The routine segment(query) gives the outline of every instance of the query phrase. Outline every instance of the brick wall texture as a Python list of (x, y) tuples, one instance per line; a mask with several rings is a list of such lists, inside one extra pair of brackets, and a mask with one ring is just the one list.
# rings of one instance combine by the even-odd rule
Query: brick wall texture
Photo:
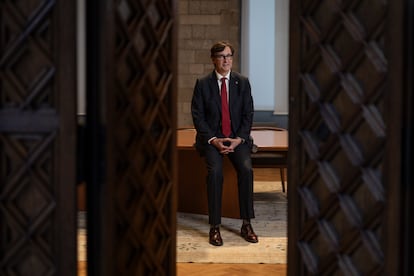
[(202, 0), (198, 1), (188, 0), (179, 0), (178, 5), (178, 17), (179, 21), (178, 38), (178, 107), (178, 127), (192, 126), (191, 112), (190, 107), (193, 90), (196, 79), (212, 71), (213, 67), (210, 57), (210, 49), (213, 43), (220, 40), (226, 40), (233, 44), (235, 51), (235, 56), (233, 62), (233, 70), (239, 71), (240, 45), (241, 7), (240, 0)]

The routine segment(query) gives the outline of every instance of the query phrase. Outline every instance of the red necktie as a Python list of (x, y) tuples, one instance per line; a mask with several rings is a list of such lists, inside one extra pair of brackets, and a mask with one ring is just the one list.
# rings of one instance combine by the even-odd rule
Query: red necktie
[(223, 134), (227, 137), (229, 137), (231, 133), (230, 119), (230, 115), (228, 105), (227, 95), (226, 82), (226, 78), (224, 77), (220, 79), (222, 83), (221, 86), (221, 90), (222, 110), (222, 130)]

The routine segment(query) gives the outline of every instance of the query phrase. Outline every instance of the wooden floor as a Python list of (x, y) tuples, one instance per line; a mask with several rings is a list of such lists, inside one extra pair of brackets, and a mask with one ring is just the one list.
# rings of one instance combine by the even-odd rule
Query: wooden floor
[(78, 276), (86, 276), (87, 274), (87, 262), (85, 261), (79, 261), (78, 264)]
[[(259, 276), (263, 275), (268, 276), (272, 276), (287, 275), (287, 264), (210, 264), (188, 263), (177, 263), (176, 272), (178, 276), (211, 276), (209, 275), (220, 276), (229, 275), (236, 276), (240, 275), (245, 276), (251, 276), (249, 275)], [(255, 180), (261, 181), (265, 181), (270, 179), (280, 181), (279, 169), (255, 169)], [(78, 276), (87, 276), (87, 262), (78, 262)]]
[[(213, 276), (230, 275), (235, 276), (239, 275), (248, 276), (252, 275), (256, 276), (260, 276), (264, 275), (269, 276), (273, 276), (286, 275), (287, 265), (285, 264), (206, 264), (184, 263), (177, 263), (177, 267), (176, 271), (178, 276), (207, 276), (215, 275)], [(86, 262), (78, 262), (78, 276), (87, 276), (86, 266)]]
[(285, 264), (199, 264), (177, 263), (177, 275), (179, 276), (183, 275), (188, 276), (203, 276), (212, 275), (216, 276), (225, 275), (230, 275), (234, 276), (239, 275), (248, 276), (252, 275), (257, 276), (273, 276), (286, 275), (287, 265)]

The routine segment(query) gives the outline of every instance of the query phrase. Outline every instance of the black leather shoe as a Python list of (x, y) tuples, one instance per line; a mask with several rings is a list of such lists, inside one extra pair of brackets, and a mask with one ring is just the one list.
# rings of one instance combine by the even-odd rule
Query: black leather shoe
[(241, 227), (241, 236), (247, 241), (252, 243), (256, 243), (258, 242), (258, 238), (256, 234), (254, 232), (252, 228), (251, 224), (246, 224)]
[(209, 243), (215, 246), (219, 246), (223, 245), (223, 243), (220, 232), (219, 227), (212, 227), (210, 228), (209, 237)]

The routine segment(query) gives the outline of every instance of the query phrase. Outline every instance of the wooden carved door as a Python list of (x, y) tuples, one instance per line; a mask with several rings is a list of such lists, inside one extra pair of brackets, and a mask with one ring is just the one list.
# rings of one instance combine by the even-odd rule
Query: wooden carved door
[[(413, 7), (406, 1), (360, 0), (356, 1), (306, 0), (291, 0), (290, 106), (289, 115), (289, 243), (288, 270), (290, 275), (409, 275), (408, 255), (412, 257), (412, 247), (405, 246), (403, 233), (412, 228), (412, 220), (403, 226), (404, 208), (412, 206), (403, 197), (410, 179), (407, 161), (412, 160), (409, 154), (405, 155), (404, 150), (412, 147), (412, 140), (404, 129), (412, 129), (412, 113), (407, 113), (412, 108), (412, 81), (412, 55), (407, 46), (412, 45), (412, 22), (403, 19), (412, 16)], [(411, 189), (406, 190), (412, 195)]]
[(87, 2), (87, 67), (88, 92), (87, 105), (87, 162), (90, 167), (86, 173), (88, 209), (88, 275), (102, 276), (107, 275), (175, 275), (176, 230), (175, 226), (176, 206), (175, 192), (176, 170), (176, 56), (176, 12), (175, 1), (169, 0), (129, 1), (91, 0)]
[(76, 181), (75, 157), (76, 153), (76, 131), (75, 26), (75, 1), (0, 1), (0, 275), (76, 275), (76, 199), (75, 195)]

